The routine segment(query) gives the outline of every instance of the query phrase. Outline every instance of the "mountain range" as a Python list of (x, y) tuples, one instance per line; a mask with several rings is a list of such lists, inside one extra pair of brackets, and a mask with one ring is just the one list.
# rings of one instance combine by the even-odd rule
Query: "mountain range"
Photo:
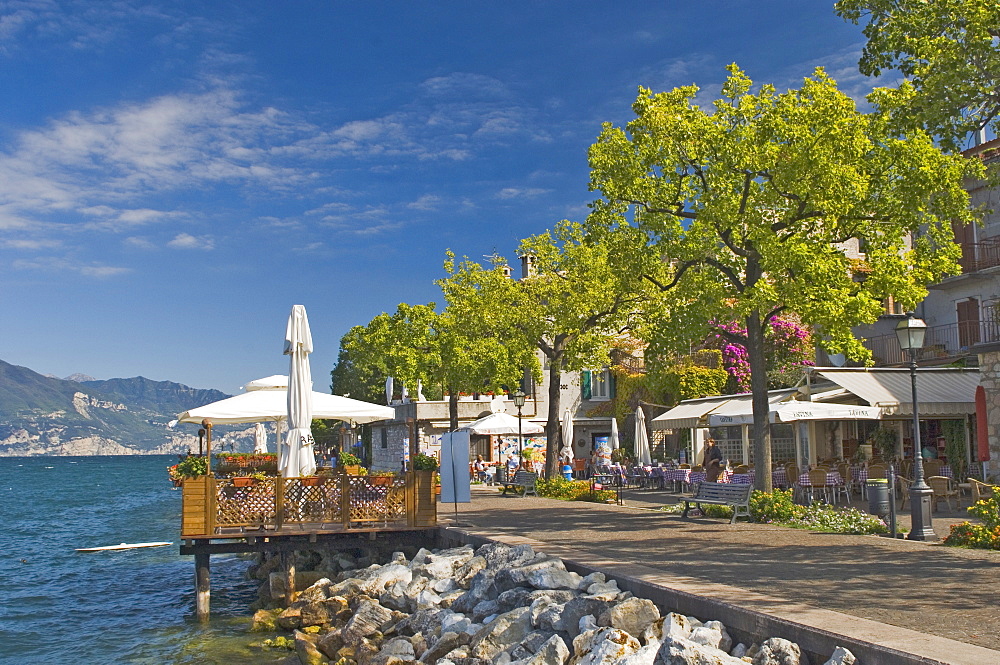
[[(115, 455), (181, 453), (198, 449), (197, 425), (168, 426), (178, 413), (228, 397), (224, 392), (208, 389), (198, 389), (167, 381), (155, 381), (142, 377), (100, 380), (77, 374), (65, 379), (42, 375), (28, 368), (0, 361), (0, 456), (69, 455)], [(212, 449), (227, 448), (237, 450), (252, 448), (252, 425), (216, 429)]]

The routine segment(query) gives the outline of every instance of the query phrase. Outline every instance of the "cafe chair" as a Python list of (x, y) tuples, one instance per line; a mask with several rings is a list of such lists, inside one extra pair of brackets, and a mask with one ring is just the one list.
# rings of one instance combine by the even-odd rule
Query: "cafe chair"
[(813, 469), (808, 472), (810, 483), (808, 490), (809, 500), (811, 504), (815, 499), (817, 492), (821, 493), (825, 502), (828, 504), (835, 503), (830, 499), (832, 498), (831, 487), (828, 483), (827, 470), (823, 469)]
[(930, 476), (927, 480), (927, 484), (932, 488), (932, 512), (937, 510), (937, 505), (943, 499), (952, 511), (951, 502), (952, 497), (958, 502), (958, 489), (953, 484), (951, 479), (944, 476)]
[(994, 493), (994, 486), (970, 477), (967, 480), (971, 487), (972, 499), (973, 504), (982, 499), (992, 497)]
[(938, 459), (925, 459), (923, 465), (924, 473), (925, 477), (940, 476), (943, 463)]

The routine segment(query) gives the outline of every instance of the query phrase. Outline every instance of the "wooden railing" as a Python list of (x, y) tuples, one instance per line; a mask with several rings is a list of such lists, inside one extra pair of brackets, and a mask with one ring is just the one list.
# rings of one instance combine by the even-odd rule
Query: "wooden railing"
[(269, 477), (262, 480), (204, 477), (184, 480), (181, 534), (182, 538), (201, 538), (249, 532), (320, 530), (346, 530), (372, 527), (393, 528), (426, 527), (436, 525), (436, 498), (433, 472), (414, 471), (401, 476), (383, 478), (342, 474), (300, 478)]

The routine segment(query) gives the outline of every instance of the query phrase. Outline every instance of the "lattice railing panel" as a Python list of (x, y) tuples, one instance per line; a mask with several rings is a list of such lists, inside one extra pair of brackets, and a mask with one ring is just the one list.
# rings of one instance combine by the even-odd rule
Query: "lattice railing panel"
[(221, 528), (260, 525), (273, 523), (276, 515), (275, 500), (275, 478), (257, 481), (248, 486), (239, 487), (235, 485), (233, 479), (217, 479), (217, 513), (216, 526)]

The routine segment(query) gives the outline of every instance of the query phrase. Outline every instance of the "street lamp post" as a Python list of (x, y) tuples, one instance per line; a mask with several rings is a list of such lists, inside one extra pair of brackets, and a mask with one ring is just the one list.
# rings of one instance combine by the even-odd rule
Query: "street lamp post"
[(513, 396), (514, 403), (518, 411), (518, 441), (519, 445), (518, 452), (518, 462), (520, 466), (523, 460), (522, 454), (523, 452), (523, 443), (521, 417), (522, 409), (525, 403), (526, 395), (519, 387), (514, 393)]
[(909, 490), (911, 502), (911, 527), (907, 539), (924, 541), (937, 539), (932, 527), (932, 508), (931, 504), (932, 490), (926, 483), (924, 477), (918, 409), (917, 384), (917, 371), (916, 355), (918, 350), (923, 347), (926, 328), (925, 322), (910, 313), (907, 319), (902, 320), (894, 327), (901, 349), (909, 353), (912, 396), (913, 424), (913, 441), (914, 451), (913, 455), (914, 479)]

